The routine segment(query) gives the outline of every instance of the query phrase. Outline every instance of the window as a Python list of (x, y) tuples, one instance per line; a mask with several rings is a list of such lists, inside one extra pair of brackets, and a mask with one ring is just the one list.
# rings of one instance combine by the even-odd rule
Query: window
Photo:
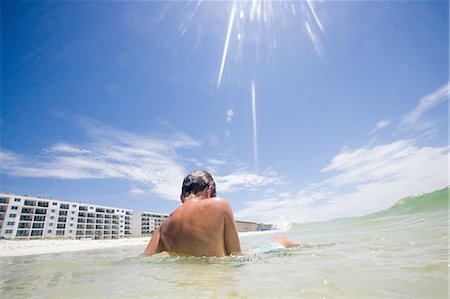
[(18, 206), (11, 206), (11, 210), (18, 210)]
[(55, 210), (53, 209), (52, 208), (51, 213), (55, 213)]
[(35, 216), (34, 219), (34, 221), (38, 221), (42, 222), (45, 221), (45, 216)]
[(12, 221), (8, 222), (7, 221), (7, 226), (13, 226), (14, 224), (14, 222)]
[(52, 233), (52, 230), (48, 230), (47, 233), (50, 234)]
[(44, 223), (40, 222), (42, 223), (33, 223), (32, 229), (33, 228), (44, 228)]
[(9, 218), (15, 218), (16, 216), (16, 214), (9, 214)]
[(58, 204), (55, 202), (53, 202), (52, 205), (55, 206)]
[(75, 204), (73, 204), (72, 207), (76, 208), (78, 206)]
[(15, 201), (16, 202), (20, 202), (22, 200), (19, 198), (15, 198), (14, 202)]
[(49, 223), (49, 226), (53, 226), (53, 223)]
[(25, 200), (24, 205), (29, 206), (35, 206), (36, 204), (36, 202), (34, 201), (29, 200)]
[(50, 219), (54, 219), (55, 217), (54, 216), (50, 216)]
[(42, 236), (43, 234), (43, 230), (34, 230), (31, 232), (31, 236)]
[(5, 230), (5, 234), (12, 234), (13, 231), (11, 230)]

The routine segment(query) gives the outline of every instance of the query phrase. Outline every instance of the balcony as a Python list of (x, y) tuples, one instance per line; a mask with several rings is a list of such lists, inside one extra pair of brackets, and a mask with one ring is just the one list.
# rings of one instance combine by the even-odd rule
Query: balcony
[(79, 218), (78, 219), (78, 223), (84, 223), (87, 221), (85, 219)]
[(25, 207), (26, 206), (36, 206), (36, 201), (26, 200), (24, 202)]
[(31, 221), (33, 220), (33, 216), (29, 215), (21, 215), (20, 220), (23, 221)]
[(38, 228), (44, 228), (44, 223), (33, 223), (32, 229), (33, 227), (33, 229)]
[(65, 210), (69, 209), (69, 205), (67, 204), (61, 204), (60, 207), (60, 209), (67, 209)]
[(30, 235), (30, 231), (28, 230), (18, 230), (16, 234), (17, 237), (23, 237), (28, 236)]
[(36, 209), (35, 212), (35, 214), (44, 215), (46, 214), (47, 210), (45, 209)]
[(43, 234), (43, 230), (32, 230), (31, 235), (32, 236), (42, 236)]
[(67, 218), (65, 217), (58, 217), (58, 222), (66, 222), (67, 220)]
[(41, 207), (48, 207), (48, 202), (40, 202), (42, 201), (38, 202), (38, 206)]
[(88, 210), (87, 206), (79, 206), (79, 211), (87, 211)]
[(34, 214), (34, 209), (30, 208), (22, 208), (22, 213), (25, 214)]
[(44, 216), (34, 216), (34, 221), (43, 222), (45, 221), (46, 217)]
[(67, 216), (68, 214), (68, 212), (66, 211), (59, 211), (59, 216)]
[(57, 229), (65, 229), (66, 225), (64, 224), (57, 224)]
[(9, 204), (9, 198), (5, 198), (4, 197), (0, 198), (0, 204)]
[(31, 228), (31, 223), (29, 222), (20, 222), (18, 228), (29, 228), (27, 229)]
[(78, 217), (86, 217), (86, 213), (80, 212), (78, 213)]

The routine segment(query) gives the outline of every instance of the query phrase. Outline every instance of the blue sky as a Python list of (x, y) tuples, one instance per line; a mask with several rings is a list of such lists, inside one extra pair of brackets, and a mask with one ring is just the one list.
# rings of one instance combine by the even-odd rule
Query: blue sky
[(217, 181), (218, 195), (229, 200), (238, 219), (273, 223), (283, 226), (292, 222), (306, 222), (366, 214), (389, 207), (403, 197), (448, 186), (449, 7), (447, 1), (294, 1), (290, 2), (268, 1), (227, 2), (207, 1), (79, 2), (1, 1), (1, 98), (0, 191), (150, 211), (170, 212), (180, 204), (178, 197), (183, 176), (193, 169), (208, 169)]

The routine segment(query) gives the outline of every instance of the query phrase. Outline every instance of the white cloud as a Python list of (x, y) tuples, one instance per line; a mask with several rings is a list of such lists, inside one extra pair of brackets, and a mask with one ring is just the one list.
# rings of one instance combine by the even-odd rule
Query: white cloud
[(225, 193), (243, 189), (252, 190), (258, 187), (281, 184), (282, 181), (280, 177), (276, 175), (273, 171), (269, 171), (271, 172), (261, 174), (246, 172), (239, 172), (231, 174), (224, 176), (215, 176), (215, 180), (218, 187), (218, 191)]
[(26, 158), (17, 154), (5, 151), (0, 151), (1, 164), (0, 171), (8, 175), (14, 176), (65, 179), (106, 179), (110, 178), (134, 181), (148, 186), (151, 191), (166, 199), (178, 200), (179, 190), (173, 187), (180, 185), (186, 172), (182, 165), (177, 160), (176, 150), (180, 148), (189, 148), (199, 146), (199, 144), (189, 136), (176, 132), (166, 139), (160, 139), (141, 136), (116, 129), (92, 120), (82, 120), (78, 123), (83, 127), (92, 141), (83, 147), (79, 147), (61, 142), (49, 147), (43, 159)]
[(236, 213), (236, 217), (252, 219), (259, 221), (275, 223), (306, 222), (325, 220), (336, 218), (363, 215), (391, 207), (397, 200), (413, 194), (429, 192), (448, 186), (448, 169), (449, 147), (418, 147), (413, 142), (401, 140), (394, 143), (352, 150), (346, 150), (333, 158), (330, 164), (324, 168), (324, 172), (335, 172), (334, 176), (312, 185), (296, 194), (279, 196), (262, 200), (248, 202), (246, 208)]
[(208, 162), (208, 164), (210, 164), (214, 166), (218, 166), (226, 164), (226, 161), (222, 160), (214, 159), (209, 159)]
[(448, 100), (450, 89), (450, 82), (447, 83), (432, 93), (427, 95), (420, 99), (419, 104), (411, 111), (405, 115), (401, 121), (402, 125), (411, 126), (415, 125), (424, 113), (436, 105), (445, 101)]
[(68, 153), (89, 153), (89, 151), (85, 149), (82, 149), (78, 148), (75, 146), (64, 143), (58, 143), (51, 147), (51, 151), (55, 152)]
[(387, 120), (382, 120), (376, 124), (375, 128), (370, 131), (369, 134), (371, 135), (375, 133), (375, 132), (388, 126), (390, 122)]
[(400, 130), (405, 131), (411, 131), (416, 133), (420, 133), (420, 137), (424, 139), (430, 139), (436, 136), (439, 130), (439, 127), (444, 121), (446, 126), (448, 125), (448, 116), (445, 120), (439, 119), (425, 119), (423, 116), (426, 112), (435, 106), (439, 104), (443, 103), (448, 100), (450, 92), (450, 81), (432, 93), (427, 95), (420, 99), (419, 104), (412, 110), (403, 117), (401, 121), (399, 126)]
[(148, 193), (144, 190), (136, 187), (133, 187), (129, 192), (130, 195), (133, 196), (138, 196)]

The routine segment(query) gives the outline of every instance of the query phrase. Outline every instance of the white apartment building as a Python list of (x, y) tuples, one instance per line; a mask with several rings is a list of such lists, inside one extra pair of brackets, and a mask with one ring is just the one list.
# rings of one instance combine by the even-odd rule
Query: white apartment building
[(147, 236), (157, 229), (161, 224), (169, 215), (161, 213), (153, 212), (142, 212), (133, 214), (132, 219), (133, 226), (132, 231), (133, 236), (139, 237), (140, 236)]
[(117, 239), (131, 236), (131, 219), (133, 211), (128, 209), (108, 207), (89, 204), (56, 200), (44, 198), (8, 194), (0, 193), (0, 235), (9, 239), (59, 238), (80, 239), (88, 238), (95, 239)]

